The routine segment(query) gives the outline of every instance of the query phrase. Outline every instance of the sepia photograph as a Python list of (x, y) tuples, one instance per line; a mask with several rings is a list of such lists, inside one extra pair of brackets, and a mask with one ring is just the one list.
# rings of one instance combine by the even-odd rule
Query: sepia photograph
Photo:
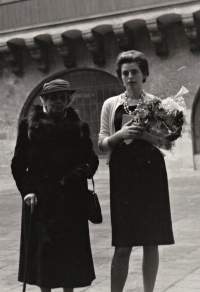
[(200, 90), (200, 0), (0, 0), (0, 226), (0, 292), (200, 292)]

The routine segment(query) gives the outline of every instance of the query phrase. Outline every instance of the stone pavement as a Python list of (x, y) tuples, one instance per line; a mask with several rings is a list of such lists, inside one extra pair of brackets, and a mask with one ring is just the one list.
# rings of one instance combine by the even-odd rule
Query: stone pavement
[[(200, 291), (200, 216), (199, 208), (200, 204), (200, 172), (189, 170), (168, 170), (170, 192), (171, 206), (174, 233), (176, 244), (171, 246), (163, 246), (159, 248), (160, 252), (160, 265), (154, 292), (195, 292)], [(20, 231), (21, 209), (21, 200), (11, 176), (1, 174), (0, 197), (0, 292), (22, 292), (22, 284), (17, 281)], [(84, 291), (91, 292), (106, 292), (110, 291), (110, 264), (113, 252), (113, 247), (111, 247), (111, 233), (109, 213), (109, 182), (108, 169), (105, 165), (105, 160), (101, 159), (100, 167), (95, 177), (97, 192), (101, 202), (104, 220), (103, 224), (99, 225), (94, 225), (90, 224), (91, 240), (95, 267), (97, 279), (93, 283), (91, 287), (86, 288), (74, 289), (78, 292)], [(129, 276), (124, 291), (127, 292), (143, 292), (142, 285), (141, 263), (142, 261), (142, 248), (138, 247), (133, 249), (130, 262)], [(38, 287), (27, 285), (27, 291), (40, 291)], [(58, 292), (63, 290), (62, 289), (56, 289), (52, 291)]]

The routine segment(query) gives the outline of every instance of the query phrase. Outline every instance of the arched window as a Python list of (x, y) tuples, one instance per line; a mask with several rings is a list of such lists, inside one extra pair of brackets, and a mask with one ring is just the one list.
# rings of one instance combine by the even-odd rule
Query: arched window
[(66, 80), (70, 82), (71, 88), (75, 88), (76, 90), (73, 106), (78, 112), (82, 119), (88, 123), (90, 128), (91, 133), (91, 137), (94, 145), (94, 149), (97, 154), (104, 154), (100, 152), (97, 145), (98, 135), (100, 127), (100, 115), (103, 102), (108, 98), (112, 96), (118, 95), (124, 91), (124, 87), (122, 86), (117, 78), (106, 72), (100, 70), (88, 69), (75, 69), (71, 70), (65, 70), (52, 76), (45, 80), (39, 85), (33, 91), (29, 96), (23, 107), (20, 118), (27, 116), (29, 112), (32, 105), (34, 104), (41, 103), (38, 97), (42, 89), (42, 85), (50, 80), (57, 78), (61, 78)]
[(193, 135), (193, 145), (194, 159), (194, 163), (195, 169), (200, 169), (200, 88), (199, 88), (193, 104), (192, 113), (192, 117)]

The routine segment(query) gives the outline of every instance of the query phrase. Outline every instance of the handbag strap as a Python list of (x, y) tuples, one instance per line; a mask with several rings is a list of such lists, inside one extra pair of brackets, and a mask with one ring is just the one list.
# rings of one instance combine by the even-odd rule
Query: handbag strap
[(86, 164), (88, 168), (89, 172), (89, 173), (91, 177), (93, 187), (93, 191), (95, 194), (95, 184), (92, 172), (90, 167), (89, 164)]

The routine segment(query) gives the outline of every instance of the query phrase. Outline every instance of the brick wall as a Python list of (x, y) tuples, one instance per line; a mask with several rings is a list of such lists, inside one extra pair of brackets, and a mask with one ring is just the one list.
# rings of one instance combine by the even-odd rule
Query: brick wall
[[(188, 114), (187, 118), (190, 122), (192, 104), (200, 85), (199, 77), (200, 57), (200, 53), (191, 53), (182, 26), (178, 23), (167, 28), (167, 41), (169, 49), (169, 56), (161, 58), (155, 55), (154, 47), (150, 41), (149, 36), (144, 33), (142, 33), (137, 36), (135, 49), (143, 51), (149, 59), (150, 69), (150, 75), (144, 85), (145, 91), (164, 97), (172, 94), (176, 94), (183, 84), (190, 91), (185, 98), (188, 110)], [(61, 58), (54, 49), (50, 49), (50, 69), (49, 73), (45, 74), (37, 70), (34, 63), (27, 54), (25, 57), (24, 68), (24, 74), (21, 78), (13, 74), (10, 69), (4, 63), (0, 72), (1, 83), (0, 81), (0, 101), (1, 105), (0, 112), (0, 162), (1, 170), (5, 171), (10, 163), (15, 143), (17, 132), (17, 124), (22, 107), (31, 91), (42, 81), (49, 76), (65, 69)], [(106, 66), (98, 67), (92, 62), (92, 58), (83, 41), (81, 40), (77, 42), (76, 56), (77, 58), (77, 67), (85, 67), (101, 69), (115, 75), (115, 61), (119, 51), (116, 40), (112, 34), (105, 35)], [(174, 151), (166, 156), (166, 163), (169, 168), (193, 168), (193, 160), (192, 141), (188, 134), (184, 134), (182, 138), (177, 141)]]

